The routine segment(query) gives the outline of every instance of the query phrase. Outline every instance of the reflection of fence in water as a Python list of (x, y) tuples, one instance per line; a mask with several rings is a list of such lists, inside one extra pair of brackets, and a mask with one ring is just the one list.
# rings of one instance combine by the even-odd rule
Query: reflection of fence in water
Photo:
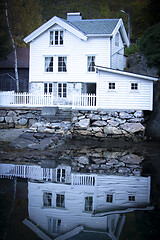
[(96, 176), (94, 175), (79, 175), (75, 174), (77, 175), (72, 174), (72, 185), (76, 185), (91, 186), (95, 186), (96, 184)]

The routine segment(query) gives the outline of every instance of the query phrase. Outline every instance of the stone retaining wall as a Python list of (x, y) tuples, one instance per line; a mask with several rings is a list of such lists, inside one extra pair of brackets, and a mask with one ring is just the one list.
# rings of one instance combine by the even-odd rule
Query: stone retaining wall
[(128, 110), (126, 111), (114, 111), (101, 110), (97, 111), (74, 111), (73, 114), (72, 123), (73, 127), (73, 131), (72, 133), (73, 137), (79, 136), (96, 137), (101, 138), (112, 137), (116, 137), (116, 138), (120, 137), (131, 138), (135, 140), (139, 140), (144, 138), (144, 134), (145, 128), (142, 124), (144, 121), (143, 115), (143, 111)]
[(90, 111), (84, 110), (72, 110), (72, 118), (71, 123), (63, 121), (64, 122), (58, 123), (50, 122), (43, 118), (41, 114), (41, 109), (9, 109), (0, 109), (0, 128), (29, 128), (29, 131), (36, 132), (44, 132), (53, 133), (59, 131), (63, 134), (76, 138), (80, 137), (91, 138), (95, 137), (98, 138), (104, 138), (109, 137), (120, 138), (118, 137), (130, 138), (134, 140), (142, 140), (144, 137), (145, 128), (143, 125), (144, 120), (143, 111), (137, 111), (133, 110), (121, 111), (94, 110)]

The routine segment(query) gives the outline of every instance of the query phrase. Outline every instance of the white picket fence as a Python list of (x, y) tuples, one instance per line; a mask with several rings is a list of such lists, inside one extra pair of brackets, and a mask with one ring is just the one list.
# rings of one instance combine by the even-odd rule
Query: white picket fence
[(23, 106), (24, 107), (30, 107), (57, 106), (67, 106), (75, 108), (78, 107), (96, 107), (96, 95), (94, 94), (89, 94), (73, 95), (71, 100), (59, 98), (54, 98), (52, 94), (45, 94), (39, 95), (41, 94), (27, 93), (16, 93), (13, 91), (9, 92), (0, 92), (0, 106), (7, 107)]

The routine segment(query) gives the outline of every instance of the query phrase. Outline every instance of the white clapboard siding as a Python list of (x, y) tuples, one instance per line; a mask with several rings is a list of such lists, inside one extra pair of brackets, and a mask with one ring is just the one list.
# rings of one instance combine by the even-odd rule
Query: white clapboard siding
[[(41, 228), (47, 230), (47, 222), (48, 217), (56, 218), (57, 219), (61, 219), (62, 229), (63, 234), (73, 229), (79, 225), (82, 225), (86, 228), (97, 230), (105, 231), (107, 224), (107, 216), (103, 217), (92, 217), (91, 214), (84, 211), (85, 199), (86, 196), (93, 196), (93, 210), (98, 211), (103, 211), (105, 212), (115, 210), (121, 210), (129, 208), (138, 207), (144, 207), (148, 205), (150, 200), (150, 177), (129, 177), (117, 176), (97, 175), (97, 185), (94, 190), (90, 187), (84, 186), (86, 187), (80, 186), (75, 188), (71, 185), (66, 184), (46, 183), (40, 183), (28, 182), (28, 195), (29, 203), (28, 207), (29, 211), (29, 217), (33, 222), (38, 224)], [(52, 207), (43, 207), (43, 191), (52, 193)], [(55, 208), (56, 201), (56, 194), (65, 194), (65, 209)], [(113, 193), (114, 195), (114, 199), (113, 203), (106, 203), (106, 194)], [(128, 202), (128, 194), (132, 194), (135, 195), (136, 201), (134, 202)]]
[[(110, 42), (109, 38), (88, 38), (87, 41), (84, 41), (67, 31), (65, 31), (64, 38), (64, 45), (55, 47), (56, 46), (49, 46), (49, 31), (46, 31), (38, 37), (32, 42), (30, 44), (30, 75), (29, 82), (41, 82), (48, 81), (55, 82), (59, 81), (74, 82), (96, 82), (97, 78), (96, 73), (87, 73), (87, 55), (96, 55), (96, 63), (97, 65), (109, 67), (110, 65)], [(54, 56), (54, 73), (48, 73), (44, 72), (44, 56)], [(57, 73), (58, 61), (58, 56), (67, 56), (67, 73)]]
[[(142, 80), (129, 76), (118, 74), (106, 72), (101, 72), (99, 75), (100, 79), (99, 80), (97, 93), (98, 99), (98, 107), (101, 108), (106, 107), (104, 108), (113, 109), (125, 109), (148, 110), (152, 110), (152, 106), (153, 86), (153, 81), (146, 80), (142, 79)], [(139, 83), (139, 87), (138, 91), (131, 90), (131, 82)], [(116, 90), (108, 90), (108, 86), (109, 82), (115, 82), (116, 86)]]

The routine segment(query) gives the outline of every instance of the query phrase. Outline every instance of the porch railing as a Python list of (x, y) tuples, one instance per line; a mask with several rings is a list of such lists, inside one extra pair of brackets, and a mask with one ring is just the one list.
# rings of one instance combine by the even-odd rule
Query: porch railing
[(94, 175), (78, 174), (72, 174), (71, 184), (73, 185), (86, 186), (96, 186), (96, 176)]
[(13, 91), (9, 92), (0, 92), (0, 106), (5, 106), (9, 107), (20, 106), (32, 107), (37, 106), (41, 107), (44, 106), (60, 106), (79, 107), (96, 107), (96, 95), (94, 94), (88, 94), (74, 95), (68, 99), (69, 98), (56, 98), (51, 94), (44, 94), (24, 93), (16, 93)]

